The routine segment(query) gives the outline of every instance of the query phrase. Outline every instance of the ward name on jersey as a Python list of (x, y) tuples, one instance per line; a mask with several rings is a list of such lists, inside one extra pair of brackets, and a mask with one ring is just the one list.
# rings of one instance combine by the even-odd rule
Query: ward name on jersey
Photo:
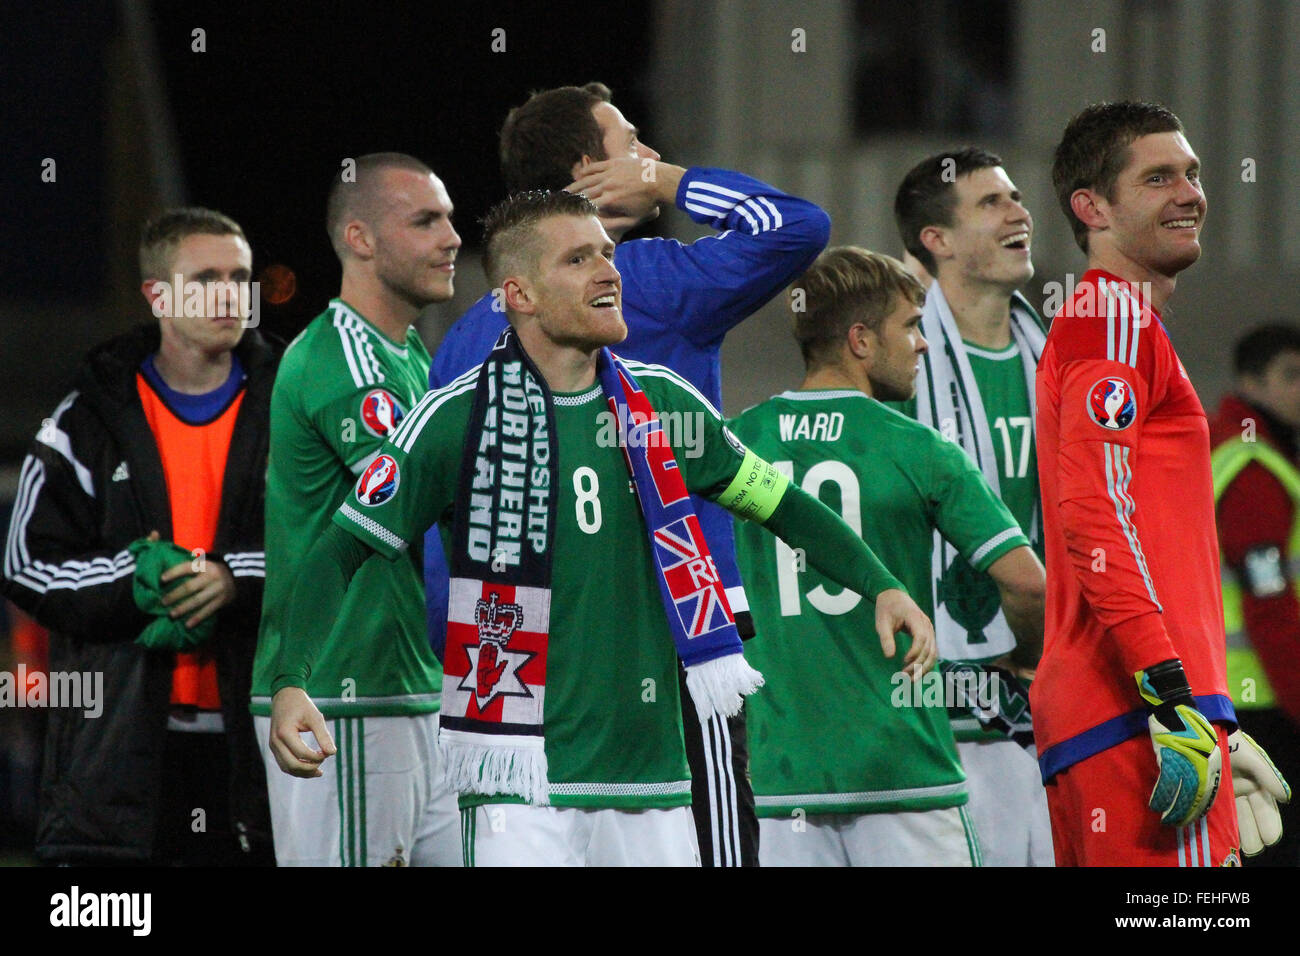
[[(760, 817), (788, 816), (797, 809), (812, 813), (898, 812), (958, 806), (967, 802), (965, 780), (943, 700), (907, 691), (906, 706), (897, 706), (899, 668), (908, 638), (901, 634), (895, 659), (884, 658), (873, 625), (873, 603), (830, 582), (783, 543), (750, 524), (736, 524), (738, 562), (750, 596), (758, 636), (747, 648), (747, 658), (767, 677), (766, 686), (750, 699), (751, 769)], [(930, 575), (932, 534), (935, 527), (981, 572), (1009, 551), (1028, 543), (1017, 523), (962, 450), (932, 430), (856, 390), (788, 391), (746, 411), (730, 424), (739, 439), (810, 494), (841, 514), (912, 594), (925, 613), (932, 614)]]
[[(266, 502), (266, 591), (252, 686), (252, 712), (269, 717), (273, 670), (280, 648), (290, 596), (296, 581), (295, 564), (318, 539), (360, 475), (372, 464), (382, 445), (425, 392), (430, 357), (413, 327), (401, 344), (391, 340), (338, 298), (290, 344), (276, 380), (271, 403), (271, 443)], [(318, 655), (306, 690), (325, 717), (394, 716), (437, 711), (442, 671), (427, 642), (422, 577), (415, 556), (394, 562), (371, 560), (362, 567)]]

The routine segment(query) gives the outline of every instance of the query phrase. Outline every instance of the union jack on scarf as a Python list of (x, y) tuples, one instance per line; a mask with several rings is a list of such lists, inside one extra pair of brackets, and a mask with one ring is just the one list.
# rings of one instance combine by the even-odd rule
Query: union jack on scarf
[(716, 569), (700, 527), (698, 518), (692, 515), (655, 530), (653, 534), (658, 562), (662, 570), (667, 589), (680, 621), (688, 636), (694, 638), (734, 623), (724, 590), (717, 578)]
[(656, 412), (627, 367), (606, 348), (598, 359), (598, 374), (610, 408), (619, 424), (620, 444), (633, 479), (658, 570), (660, 590), (676, 650), (686, 668), (688, 688), (699, 710), (733, 715), (741, 709), (742, 698), (763, 684), (762, 676), (745, 662), (734, 617), (676, 460)]

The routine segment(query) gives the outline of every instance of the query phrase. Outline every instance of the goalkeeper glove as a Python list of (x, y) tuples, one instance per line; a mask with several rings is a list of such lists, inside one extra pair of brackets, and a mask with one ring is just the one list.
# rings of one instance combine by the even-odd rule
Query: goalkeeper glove
[(1281, 840), (1282, 822), (1277, 803), (1288, 803), (1292, 795), (1289, 785), (1267, 754), (1252, 737), (1238, 729), (1227, 738), (1242, 851), (1250, 857)]
[(1197, 709), (1180, 660), (1171, 659), (1134, 673), (1139, 692), (1150, 708), (1148, 724), (1159, 769), (1157, 780), (1149, 801), (1149, 808), (1161, 814), (1161, 824), (1178, 827), (1189, 825), (1208, 811), (1218, 790), (1221, 776), (1222, 759), (1216, 730)]

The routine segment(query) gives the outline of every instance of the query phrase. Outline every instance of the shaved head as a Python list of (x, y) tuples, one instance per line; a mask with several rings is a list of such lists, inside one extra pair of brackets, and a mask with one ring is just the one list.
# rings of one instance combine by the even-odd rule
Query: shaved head
[(388, 192), (386, 185), (392, 172), (404, 171), (430, 177), (434, 173), (425, 163), (410, 155), (394, 152), (382, 152), (364, 155), (355, 160), (355, 177), (347, 174), (353, 171), (345, 170), (335, 176), (328, 198), (326, 224), (331, 243), (341, 261), (350, 254), (344, 235), (347, 225), (355, 219), (372, 226), (384, 212)]

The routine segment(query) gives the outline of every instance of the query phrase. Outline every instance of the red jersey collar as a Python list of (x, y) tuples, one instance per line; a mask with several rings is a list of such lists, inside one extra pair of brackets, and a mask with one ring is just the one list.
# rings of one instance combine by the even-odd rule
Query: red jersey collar
[(1143, 309), (1162, 321), (1162, 315), (1150, 303), (1148, 298), (1142, 295), (1143, 284), (1125, 278), (1098, 268), (1091, 268), (1085, 272), (1080, 280), (1080, 284), (1096, 284), (1098, 279), (1106, 279), (1129, 289)]

